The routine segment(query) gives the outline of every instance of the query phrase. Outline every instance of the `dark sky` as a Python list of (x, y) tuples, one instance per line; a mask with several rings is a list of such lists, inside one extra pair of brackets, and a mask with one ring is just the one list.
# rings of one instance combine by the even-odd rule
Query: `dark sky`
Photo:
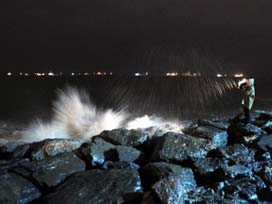
[(272, 0), (266, 0), (42, 0), (0, 0), (0, 23), (1, 27), (0, 42), (1, 59), (0, 63), (1, 71), (37, 71), (44, 70), (73, 71), (90, 71), (101, 70), (119, 72), (149, 71), (155, 73), (167, 71), (180, 71), (190, 69), (199, 69), (200, 71), (214, 69), (229, 71), (242, 71), (254, 75), (264, 75), (271, 74), (272, 66), (271, 54), (272, 50)]

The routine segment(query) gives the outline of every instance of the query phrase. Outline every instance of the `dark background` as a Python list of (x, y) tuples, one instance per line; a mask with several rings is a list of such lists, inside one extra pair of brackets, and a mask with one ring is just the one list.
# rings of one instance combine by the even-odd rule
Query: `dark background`
[(35, 0), (0, 0), (0, 50), (1, 54), (0, 71), (4, 72), (11, 71), (95, 71), (100, 70), (118, 73), (129, 73), (139, 71), (148, 71), (154, 74), (169, 71), (195, 70), (206, 71), (244, 72), (248, 75), (259, 76), (271, 75), (272, 23), (272, 0), (177, 0), (50, 0), (45, 1)]

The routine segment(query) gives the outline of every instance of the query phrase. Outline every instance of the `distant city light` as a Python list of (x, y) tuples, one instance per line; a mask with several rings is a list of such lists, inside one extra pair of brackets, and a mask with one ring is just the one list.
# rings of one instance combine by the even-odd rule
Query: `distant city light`
[(237, 78), (241, 78), (244, 77), (244, 74), (241, 73), (233, 75)]
[(86, 72), (85, 71), (84, 76), (88, 76), (90, 74)]
[(27, 73), (23, 74), (26, 76), (29, 76), (29, 74)]
[(138, 73), (133, 74), (136, 76), (141, 76), (141, 74), (137, 72)]
[(72, 76), (76, 75), (74, 74), (76, 73), (71, 73)]
[(167, 75), (165, 76), (178, 76), (178, 73), (176, 72), (170, 72), (165, 74)]
[(7, 76), (11, 76), (12, 74), (13, 73), (9, 72), (8, 71)]
[(224, 76), (221, 74), (217, 74), (218, 79), (219, 78)]
[(24, 74), (21, 72), (18, 74), (21, 76)]
[(149, 73), (148, 72), (142, 73), (137, 72), (137, 73), (134, 74), (134, 76), (148, 76)]
[(48, 75), (49, 76), (53, 76), (56, 75), (52, 72), (49, 72)]

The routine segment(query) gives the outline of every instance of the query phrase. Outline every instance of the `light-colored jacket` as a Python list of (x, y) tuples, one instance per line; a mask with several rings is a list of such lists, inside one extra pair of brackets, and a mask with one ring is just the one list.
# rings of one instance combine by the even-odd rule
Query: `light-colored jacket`
[(242, 90), (242, 105), (250, 110), (252, 109), (255, 99), (255, 94), (254, 79), (249, 79), (249, 86), (244, 90)]

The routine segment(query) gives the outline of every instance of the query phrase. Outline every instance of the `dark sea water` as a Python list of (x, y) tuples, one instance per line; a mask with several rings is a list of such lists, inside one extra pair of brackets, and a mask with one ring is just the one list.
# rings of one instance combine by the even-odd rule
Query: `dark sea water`
[[(236, 79), (205, 78), (199, 77), (195, 78), (169, 77), (121, 77), (107, 76), (105, 77), (66, 77), (20, 78), (6, 77), (0, 79), (1, 102), (0, 103), (0, 120), (3, 121), (21, 124), (27, 124), (38, 118), (49, 120), (52, 114), (52, 106), (53, 102), (57, 97), (57, 90), (70, 86), (86, 90), (89, 95), (92, 102), (100, 109), (109, 108), (116, 110), (124, 109), (133, 115), (137, 116), (141, 116), (146, 114), (159, 116), (167, 118), (186, 119), (193, 119), (205, 117), (226, 116), (232, 115), (240, 111), (240, 100), (239, 90), (235, 88), (224, 87), (226, 81), (233, 82), (238, 80)], [(256, 98), (255, 109), (271, 109), (272, 105), (272, 81), (268, 78), (256, 78)], [(217, 88), (218, 84), (225, 89), (222, 94)]]

